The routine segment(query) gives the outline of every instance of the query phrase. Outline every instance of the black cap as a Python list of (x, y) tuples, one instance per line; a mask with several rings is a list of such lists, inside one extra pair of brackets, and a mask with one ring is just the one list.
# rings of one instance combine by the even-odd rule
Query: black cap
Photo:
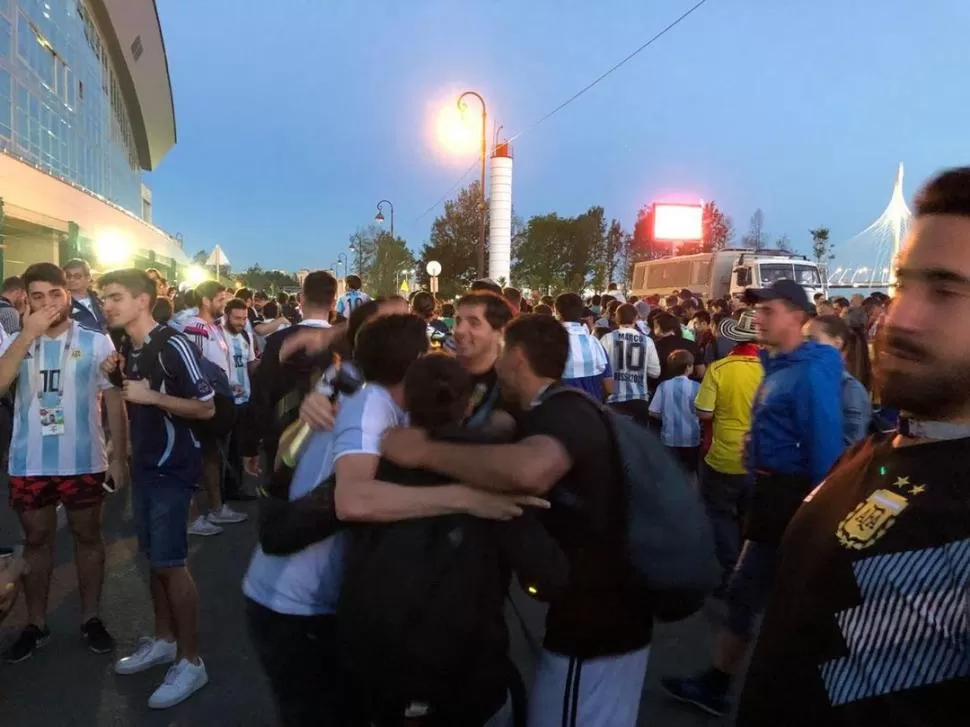
[(814, 313), (815, 307), (809, 299), (805, 289), (793, 280), (783, 279), (776, 282), (767, 288), (746, 288), (744, 296), (746, 301), (763, 302), (775, 300), (783, 300), (808, 313)]

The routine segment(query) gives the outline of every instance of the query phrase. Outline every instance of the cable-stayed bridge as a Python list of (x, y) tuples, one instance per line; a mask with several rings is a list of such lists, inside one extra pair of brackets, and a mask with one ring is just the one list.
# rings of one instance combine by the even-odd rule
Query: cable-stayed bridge
[(889, 204), (877, 220), (864, 230), (845, 242), (834, 246), (835, 259), (829, 266), (827, 280), (829, 289), (872, 289), (889, 288), (895, 284), (895, 262), (913, 216), (905, 200), (903, 190), (904, 168), (900, 162)]

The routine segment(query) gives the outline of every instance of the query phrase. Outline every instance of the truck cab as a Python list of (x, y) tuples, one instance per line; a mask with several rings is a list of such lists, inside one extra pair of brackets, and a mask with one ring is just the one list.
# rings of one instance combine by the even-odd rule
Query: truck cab
[(793, 280), (805, 289), (810, 302), (816, 293), (823, 292), (823, 286), (819, 269), (816, 263), (802, 256), (787, 252), (761, 251), (741, 253), (735, 263), (731, 277), (730, 294), (733, 299), (740, 300), (746, 288), (766, 288), (783, 279)]

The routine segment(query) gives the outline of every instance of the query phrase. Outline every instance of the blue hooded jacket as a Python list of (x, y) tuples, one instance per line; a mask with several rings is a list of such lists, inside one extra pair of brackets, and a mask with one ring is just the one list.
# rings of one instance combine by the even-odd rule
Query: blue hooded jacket
[(814, 485), (822, 480), (845, 449), (842, 398), (843, 361), (835, 348), (807, 340), (789, 354), (762, 355), (765, 376), (755, 398), (748, 458), (751, 470), (783, 474), (808, 476)]

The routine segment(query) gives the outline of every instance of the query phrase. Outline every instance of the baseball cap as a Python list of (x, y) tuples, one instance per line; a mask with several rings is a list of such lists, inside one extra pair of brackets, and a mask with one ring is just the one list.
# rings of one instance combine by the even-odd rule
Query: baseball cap
[(777, 300), (783, 300), (808, 313), (813, 313), (815, 308), (803, 287), (792, 280), (782, 279), (765, 288), (746, 288), (744, 295), (745, 301), (762, 302)]

